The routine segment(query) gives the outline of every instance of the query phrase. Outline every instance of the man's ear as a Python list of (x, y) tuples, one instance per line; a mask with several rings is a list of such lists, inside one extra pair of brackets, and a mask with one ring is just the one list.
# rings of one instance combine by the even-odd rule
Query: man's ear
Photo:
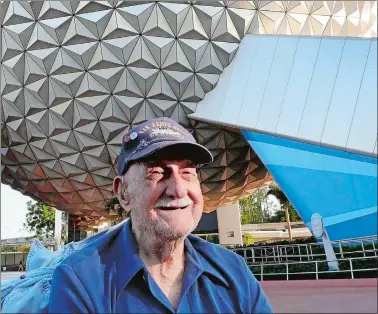
[(113, 182), (113, 191), (114, 195), (118, 198), (120, 204), (126, 213), (127, 214), (131, 211), (131, 207), (129, 203), (129, 196), (127, 191), (127, 187), (126, 183), (122, 184), (122, 179), (120, 176), (116, 176)]

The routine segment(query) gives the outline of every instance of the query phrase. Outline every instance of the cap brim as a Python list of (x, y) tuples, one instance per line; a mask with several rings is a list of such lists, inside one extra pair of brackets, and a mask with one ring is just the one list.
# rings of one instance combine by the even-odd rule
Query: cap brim
[(135, 153), (128, 161), (135, 161), (145, 159), (164, 158), (168, 158), (172, 160), (176, 160), (187, 159), (191, 161), (196, 164), (207, 164), (213, 162), (213, 157), (210, 151), (205, 147), (197, 143), (187, 142), (165, 141), (167, 142), (160, 142), (152, 144), (139, 152)]

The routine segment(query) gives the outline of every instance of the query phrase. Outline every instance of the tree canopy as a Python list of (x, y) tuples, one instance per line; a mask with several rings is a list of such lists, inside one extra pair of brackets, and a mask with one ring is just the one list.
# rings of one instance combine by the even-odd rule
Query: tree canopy
[(281, 210), (277, 211), (271, 218), (272, 222), (286, 222), (285, 211), (287, 208), (289, 215), (291, 223), (292, 222), (300, 221), (302, 220), (300, 216), (298, 214), (294, 207), (284, 193), (277, 184), (273, 183), (275, 184), (270, 185), (269, 190), (266, 195), (267, 196), (271, 195), (275, 197), (279, 202), (281, 206)]
[(24, 223), (24, 228), (31, 232), (35, 232), (37, 237), (47, 236), (46, 237), (54, 236), (55, 226), (55, 208), (44, 204), (40, 201), (36, 202), (28, 201), (27, 206), (26, 223)]
[[(241, 220), (241, 224), (250, 224), (267, 223), (282, 222), (286, 222), (285, 211), (286, 207), (288, 210), (291, 222), (301, 221), (300, 217), (293, 206), (284, 193), (277, 184), (273, 183), (269, 187), (265, 187), (258, 189), (249, 196), (239, 201)], [(276, 198), (280, 204), (280, 208), (275, 208), (275, 210), (269, 210), (275, 205), (267, 199), (270, 195)]]
[(269, 214), (267, 210), (267, 206), (262, 206), (267, 201), (265, 196), (266, 192), (264, 189), (258, 189), (249, 196), (239, 201), (240, 210), (241, 216), (241, 224), (249, 224), (253, 223), (256, 224), (266, 222), (269, 218)]

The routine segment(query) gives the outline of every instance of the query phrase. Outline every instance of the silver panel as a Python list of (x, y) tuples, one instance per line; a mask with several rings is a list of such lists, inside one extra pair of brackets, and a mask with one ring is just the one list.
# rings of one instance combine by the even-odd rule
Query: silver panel
[(298, 137), (312, 142), (318, 143), (320, 140), (326, 117), (332, 94), (343, 49), (345, 43), (345, 39), (337, 38), (338, 39), (328, 38), (324, 38), (321, 43), (309, 92), (300, 126), (298, 133)]
[[(372, 1), (195, 1), (178, 3), (154, 1), (144, 2), (128, 1), (0, 1), (0, 14), (2, 41), (0, 82), (2, 138), (2, 181), (24, 193), (76, 215), (85, 216), (79, 226), (94, 226), (105, 217), (113, 216), (104, 211), (105, 200), (113, 197), (112, 180), (115, 174), (115, 162), (121, 146), (122, 135), (131, 127), (153, 117), (169, 116), (194, 132), (201, 143), (211, 149), (215, 156), (214, 164), (201, 167), (201, 181), (206, 200), (207, 210), (231, 203), (246, 195), (261, 183), (266, 173), (261, 164), (249, 164), (259, 160), (250, 153), (249, 145), (238, 135), (232, 135), (226, 130), (187, 119), (188, 115), (196, 110), (197, 103), (216, 86), (220, 74), (225, 69), (222, 80), (213, 96), (204, 99), (202, 107), (210, 100), (205, 117), (219, 120), (233, 66), (229, 65), (234, 56), (240, 41), (246, 33), (267, 36), (275, 34), (321, 36), (339, 36), (376, 37), (376, 2)], [(265, 89), (266, 77), (257, 73), (250, 84), (253, 88), (246, 102)], [(266, 45), (261, 51), (264, 60), (274, 54), (275, 45)], [(231, 152), (236, 158), (223, 158), (226, 151)], [(241, 167), (239, 157), (246, 154), (245, 163)], [(263, 98), (257, 100), (257, 113)], [(255, 65), (256, 69), (263, 67), (263, 63)], [(252, 107), (252, 118), (257, 121)], [(250, 123), (248, 114), (244, 120)]]
[(261, 36), (258, 43), (246, 88), (246, 90), (237, 123), (240, 127), (253, 128), (256, 126), (258, 115), (269, 75), (272, 62), (278, 41), (278, 37), (265, 37)]
[(225, 97), (233, 70), (233, 67), (235, 63), (235, 59), (233, 59), (228, 67), (226, 67), (220, 76), (216, 87), (218, 92), (211, 93), (207, 93), (202, 101), (198, 103), (196, 111), (188, 117), (195, 118), (199, 118), (208, 119), (212, 121), (218, 121), (222, 112), (222, 108), (224, 104)]
[(277, 128), (275, 133), (288, 136), (296, 136), (299, 128), (300, 122), (311, 82), (315, 64), (321, 41), (321, 38), (315, 38), (301, 37), (299, 40), (297, 49), (291, 73), (281, 111)]
[(347, 39), (345, 44), (333, 93), (327, 116), (326, 121), (321, 140), (322, 143), (344, 148), (346, 146), (348, 134), (350, 129), (354, 111), (356, 106), (358, 96), (371, 42), (370, 40)]
[(247, 85), (245, 83), (248, 79), (254, 58), (255, 51), (258, 44), (259, 36), (246, 36), (241, 43), (235, 59), (235, 63), (225, 99), (220, 121), (232, 124), (236, 124)]
[(263, 131), (271, 132), (271, 133), (275, 131), (278, 121), (281, 108), (291, 71), (295, 55), (299, 37), (280, 37), (278, 41), (276, 50), (270, 73), (261, 108), (259, 114), (256, 128)]
[(356, 107), (346, 147), (347, 150), (355, 150), (365, 152), (372, 152), (376, 141), (377, 133), (377, 41), (373, 40), (371, 45), (367, 62), (362, 82), (360, 89)]

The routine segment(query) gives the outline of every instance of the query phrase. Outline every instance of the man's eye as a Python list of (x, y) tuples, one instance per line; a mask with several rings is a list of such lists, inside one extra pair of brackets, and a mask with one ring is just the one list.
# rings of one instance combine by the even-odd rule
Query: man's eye
[(196, 175), (197, 174), (195, 170), (187, 169), (183, 171), (183, 174)]
[(151, 173), (154, 174), (164, 174), (164, 171), (163, 170), (155, 169), (157, 170), (152, 170)]

